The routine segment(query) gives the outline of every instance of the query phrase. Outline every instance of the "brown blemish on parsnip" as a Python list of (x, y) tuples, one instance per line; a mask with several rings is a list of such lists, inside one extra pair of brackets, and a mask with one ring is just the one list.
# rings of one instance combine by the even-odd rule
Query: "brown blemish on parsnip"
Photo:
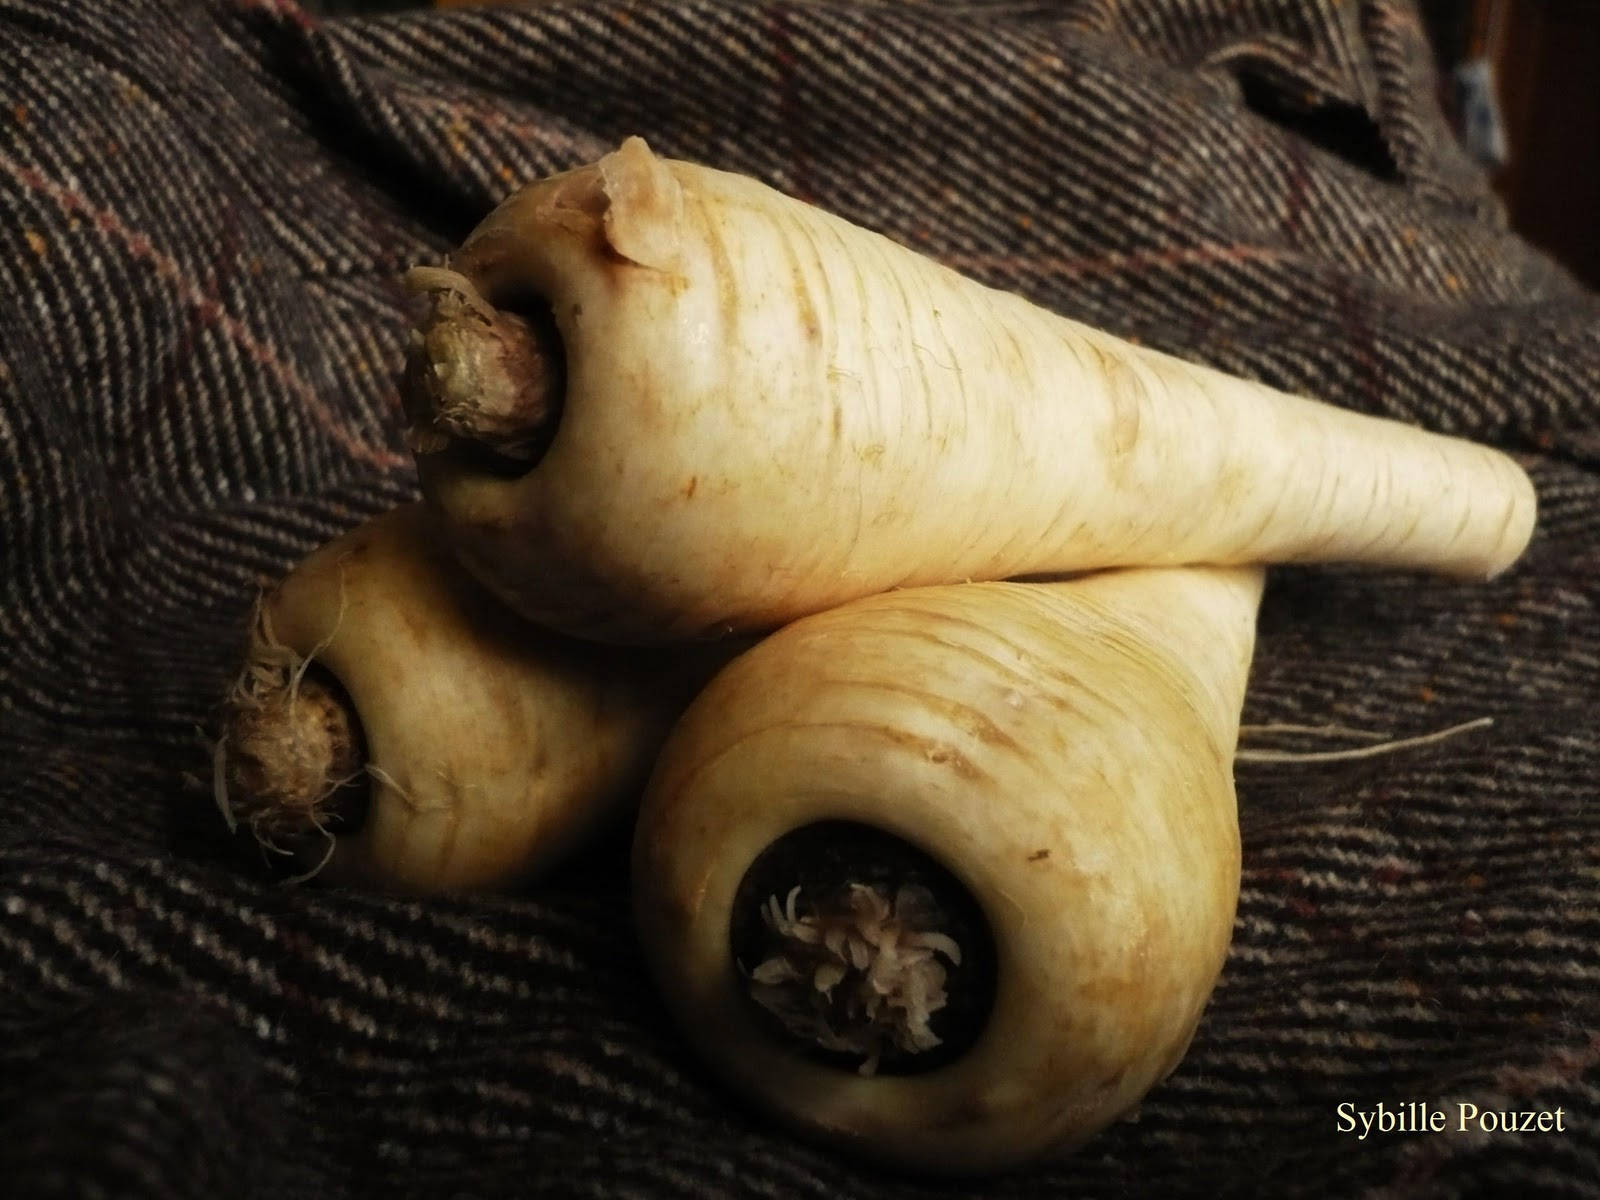
[(731, 258), (722, 238), (713, 230), (712, 235), (705, 238), (705, 248), (711, 259), (711, 273), (716, 285), (718, 302), (717, 310), (724, 335), (731, 338), (736, 336), (740, 320), (741, 300), (736, 283), (737, 275)]
[[(1027, 749), (986, 715), (969, 705), (960, 704), (930, 693), (927, 688), (887, 679), (878, 679), (870, 682), (854, 681), (851, 686), (905, 699), (918, 706), (939, 713), (957, 729), (984, 745), (1003, 749), (1019, 754), (1025, 754)], [(920, 742), (929, 747), (928, 756), (931, 761), (949, 764), (963, 776), (974, 777), (976, 770), (960, 752), (942, 742), (905, 735), (901, 741)]]
[(784, 238), (779, 241), (784, 253), (797, 306), (800, 328), (809, 344), (818, 345), (822, 339), (822, 329), (820, 317), (796, 250), (794, 239)]
[(947, 768), (958, 777), (969, 782), (987, 781), (989, 776), (974, 764), (971, 759), (947, 743), (925, 737), (900, 729), (877, 725), (874, 731), (889, 741), (919, 754), (932, 763)]

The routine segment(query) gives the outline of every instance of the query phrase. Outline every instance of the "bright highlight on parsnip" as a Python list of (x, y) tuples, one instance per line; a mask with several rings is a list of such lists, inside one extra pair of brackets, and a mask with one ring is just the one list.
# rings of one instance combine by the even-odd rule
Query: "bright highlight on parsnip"
[(417, 267), (407, 280), (427, 301), (402, 384), (424, 498), (312, 554), (264, 604), (217, 742), (216, 798), (229, 819), (325, 878), (416, 892), (524, 885), (644, 789), (634, 843), (634, 900), (644, 956), (688, 1041), (727, 1083), (805, 1136), (917, 1170), (987, 1171), (1078, 1145), (1131, 1107), (1181, 1061), (1226, 956), (1240, 876), (1233, 771), (1264, 563), (1348, 560), (1486, 578), (1516, 561), (1534, 529), (1535, 494), (1523, 470), (1497, 450), (1283, 393), (1127, 343), (971, 281), (901, 246), (743, 177), (657, 157), (636, 137), (594, 164), (524, 187), (491, 213), (444, 266)]

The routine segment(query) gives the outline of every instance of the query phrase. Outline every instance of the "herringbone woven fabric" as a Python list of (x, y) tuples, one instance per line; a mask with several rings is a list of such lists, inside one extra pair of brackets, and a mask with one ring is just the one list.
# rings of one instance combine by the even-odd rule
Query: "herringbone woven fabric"
[[(1059, 0), (1055, 3), (626, 3), (592, 0), (317, 24), (287, 0), (0, 0), (0, 1022), (0, 1192), (30, 1196), (772, 1196), (1491, 1195), (1600, 1195), (1600, 303), (1515, 237), (1440, 119), (1417, 14), (1402, 0)], [(963, 1186), (890, 1176), (801, 1145), (745, 1111), (699, 1069), (649, 990), (628, 923), (622, 835), (520, 897), (416, 903), (272, 880), (221, 832), (199, 731), (223, 689), (255, 591), (317, 543), (414, 494), (394, 387), (409, 313), (396, 272), (439, 255), (519, 180), (594, 158), (636, 131), (660, 152), (748, 172), (1056, 310), (1277, 385), (1506, 445), (1525, 455), (1541, 494), (1541, 526), (1526, 563), (1486, 587), (1344, 570), (1279, 570), (1271, 577), (1246, 720), (1329, 723), (1413, 733), (1488, 714), (1492, 730), (1366, 764), (1240, 767), (1245, 878), (1232, 956), (1189, 1058), (1140, 1110), (1070, 1161)], [(1336, 1106), (1411, 1101), (1565, 1112), (1562, 1134), (1349, 1134), (1337, 1130)]]

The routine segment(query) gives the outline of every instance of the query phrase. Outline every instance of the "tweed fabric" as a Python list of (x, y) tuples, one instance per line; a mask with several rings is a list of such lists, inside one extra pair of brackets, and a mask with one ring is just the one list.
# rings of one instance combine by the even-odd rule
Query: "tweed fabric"
[[(0, 0), (0, 986), (0, 1175), (19, 1195), (191, 1197), (1437, 1195), (1600, 1195), (1600, 302), (1517, 238), (1440, 118), (1417, 13), (1403, 0), (1094, 0), (925, 4), (589, 0), (317, 22), (288, 0)], [(207, 790), (202, 729), (226, 681), (255, 592), (316, 544), (415, 493), (394, 386), (410, 311), (396, 272), (439, 255), (519, 180), (594, 158), (636, 131), (661, 152), (747, 172), (1064, 313), (1272, 384), (1502, 444), (1523, 456), (1541, 493), (1541, 525), (1525, 563), (1486, 586), (1330, 568), (1272, 573), (1245, 720), (1326, 723), (1413, 733), (1488, 714), (1493, 728), (1389, 759), (1326, 765), (1241, 764), (1244, 889), (1226, 973), (1186, 1061), (1139, 1109), (1070, 1161), (963, 1185), (889, 1175), (800, 1144), (744, 1110), (699, 1069), (652, 996), (627, 921), (624, 830), (524, 895), (421, 902), (274, 881), (223, 829)], [(1335, 1107), (1411, 1101), (1564, 1112), (1565, 1133), (1353, 1134), (1338, 1131)]]

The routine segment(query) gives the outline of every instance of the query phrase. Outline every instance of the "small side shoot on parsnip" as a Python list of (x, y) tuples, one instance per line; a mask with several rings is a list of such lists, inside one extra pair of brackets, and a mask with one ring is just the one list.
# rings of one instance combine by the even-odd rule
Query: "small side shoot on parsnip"
[(887, 588), (1119, 566), (1347, 560), (1488, 577), (1518, 558), (1532, 531), (1536, 501), (1525, 473), (1494, 449), (1315, 402), (1128, 343), (972, 281), (906, 248), (741, 176), (657, 157), (636, 137), (595, 164), (525, 186), (489, 215), (443, 268), (418, 268), (409, 283), (432, 298), (407, 385), (421, 482), (467, 564), (513, 607), (541, 623), (603, 640), (662, 641), (766, 628)]

